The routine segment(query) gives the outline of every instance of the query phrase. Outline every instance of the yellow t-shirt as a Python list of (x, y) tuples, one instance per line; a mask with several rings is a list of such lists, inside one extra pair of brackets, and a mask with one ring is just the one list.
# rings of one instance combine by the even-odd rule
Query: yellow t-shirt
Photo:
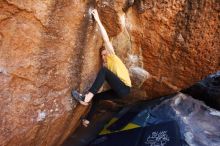
[(129, 73), (126, 67), (119, 57), (114, 54), (111, 54), (107, 56), (107, 68), (120, 78), (120, 80), (124, 82), (125, 84), (126, 85), (130, 87), (131, 87), (131, 81), (129, 75)]

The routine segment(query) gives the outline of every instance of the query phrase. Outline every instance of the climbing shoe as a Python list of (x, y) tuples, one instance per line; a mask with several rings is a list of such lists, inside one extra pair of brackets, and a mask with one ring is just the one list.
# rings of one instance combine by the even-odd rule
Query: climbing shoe
[(85, 100), (85, 96), (74, 90), (70, 93), (73, 95), (71, 96), (75, 98), (73, 99), (75, 99), (83, 105), (87, 105), (90, 103), (83, 101)]

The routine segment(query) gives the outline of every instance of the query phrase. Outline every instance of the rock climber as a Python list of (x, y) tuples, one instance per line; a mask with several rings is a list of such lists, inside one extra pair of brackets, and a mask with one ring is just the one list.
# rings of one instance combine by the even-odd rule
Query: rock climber
[[(71, 95), (83, 105), (89, 105), (90, 102), (93, 101), (93, 103), (91, 106), (90, 112), (88, 113), (86, 117), (81, 118), (82, 123), (86, 128), (89, 124), (91, 119), (94, 112), (96, 108), (97, 103), (101, 100), (106, 100), (125, 97), (126, 96), (130, 93), (131, 83), (130, 76), (129, 78), (129, 73), (125, 65), (121, 60), (115, 53), (112, 43), (110, 41), (106, 31), (100, 20), (98, 13), (96, 9), (95, 9), (91, 12), (94, 18), (98, 25), (105, 45), (105, 49), (101, 51), (102, 61), (103, 61), (103, 65), (98, 73), (96, 78), (93, 84), (86, 94), (85, 95), (81, 94), (78, 92), (73, 90)], [(99, 93), (98, 92), (102, 85), (103, 85), (104, 81), (107, 81), (111, 88), (112, 89)]]

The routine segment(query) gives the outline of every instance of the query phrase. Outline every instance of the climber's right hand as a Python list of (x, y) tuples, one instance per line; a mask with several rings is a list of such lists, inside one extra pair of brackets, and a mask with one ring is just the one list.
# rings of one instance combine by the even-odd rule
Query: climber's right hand
[(99, 16), (97, 10), (95, 9), (93, 10), (91, 11), (93, 12), (91, 12), (94, 17), (94, 18), (97, 22), (99, 20)]

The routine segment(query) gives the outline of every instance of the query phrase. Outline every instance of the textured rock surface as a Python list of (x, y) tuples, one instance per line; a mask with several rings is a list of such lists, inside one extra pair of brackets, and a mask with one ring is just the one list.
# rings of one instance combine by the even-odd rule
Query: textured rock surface
[[(99, 0), (96, 4), (94, 0), (47, 0), (43, 1), (39, 0), (0, 0), (0, 105), (1, 109), (0, 114), (0, 145), (19, 145), (23, 146), (32, 145), (60, 145), (63, 141), (77, 126), (79, 117), (86, 112), (86, 108), (80, 106), (75, 108), (76, 102), (71, 100), (70, 92), (72, 88), (84, 91), (89, 88), (100, 66), (99, 49), (102, 45), (102, 40), (96, 25), (88, 12), (90, 8), (97, 6), (101, 18), (110, 36), (117, 53), (123, 60), (131, 71), (134, 87), (134, 92), (130, 95), (133, 97), (142, 96), (149, 98), (173, 93), (189, 86), (209, 74), (214, 72), (219, 69), (220, 24), (219, 20), (220, 2), (217, 0), (202, 0), (198, 1), (180, 0), (145, 0), (145, 12), (142, 14), (137, 13), (137, 5), (131, 6), (125, 14), (122, 10), (125, 4), (125, 0)], [(135, 89), (138, 85), (141, 88)]]

